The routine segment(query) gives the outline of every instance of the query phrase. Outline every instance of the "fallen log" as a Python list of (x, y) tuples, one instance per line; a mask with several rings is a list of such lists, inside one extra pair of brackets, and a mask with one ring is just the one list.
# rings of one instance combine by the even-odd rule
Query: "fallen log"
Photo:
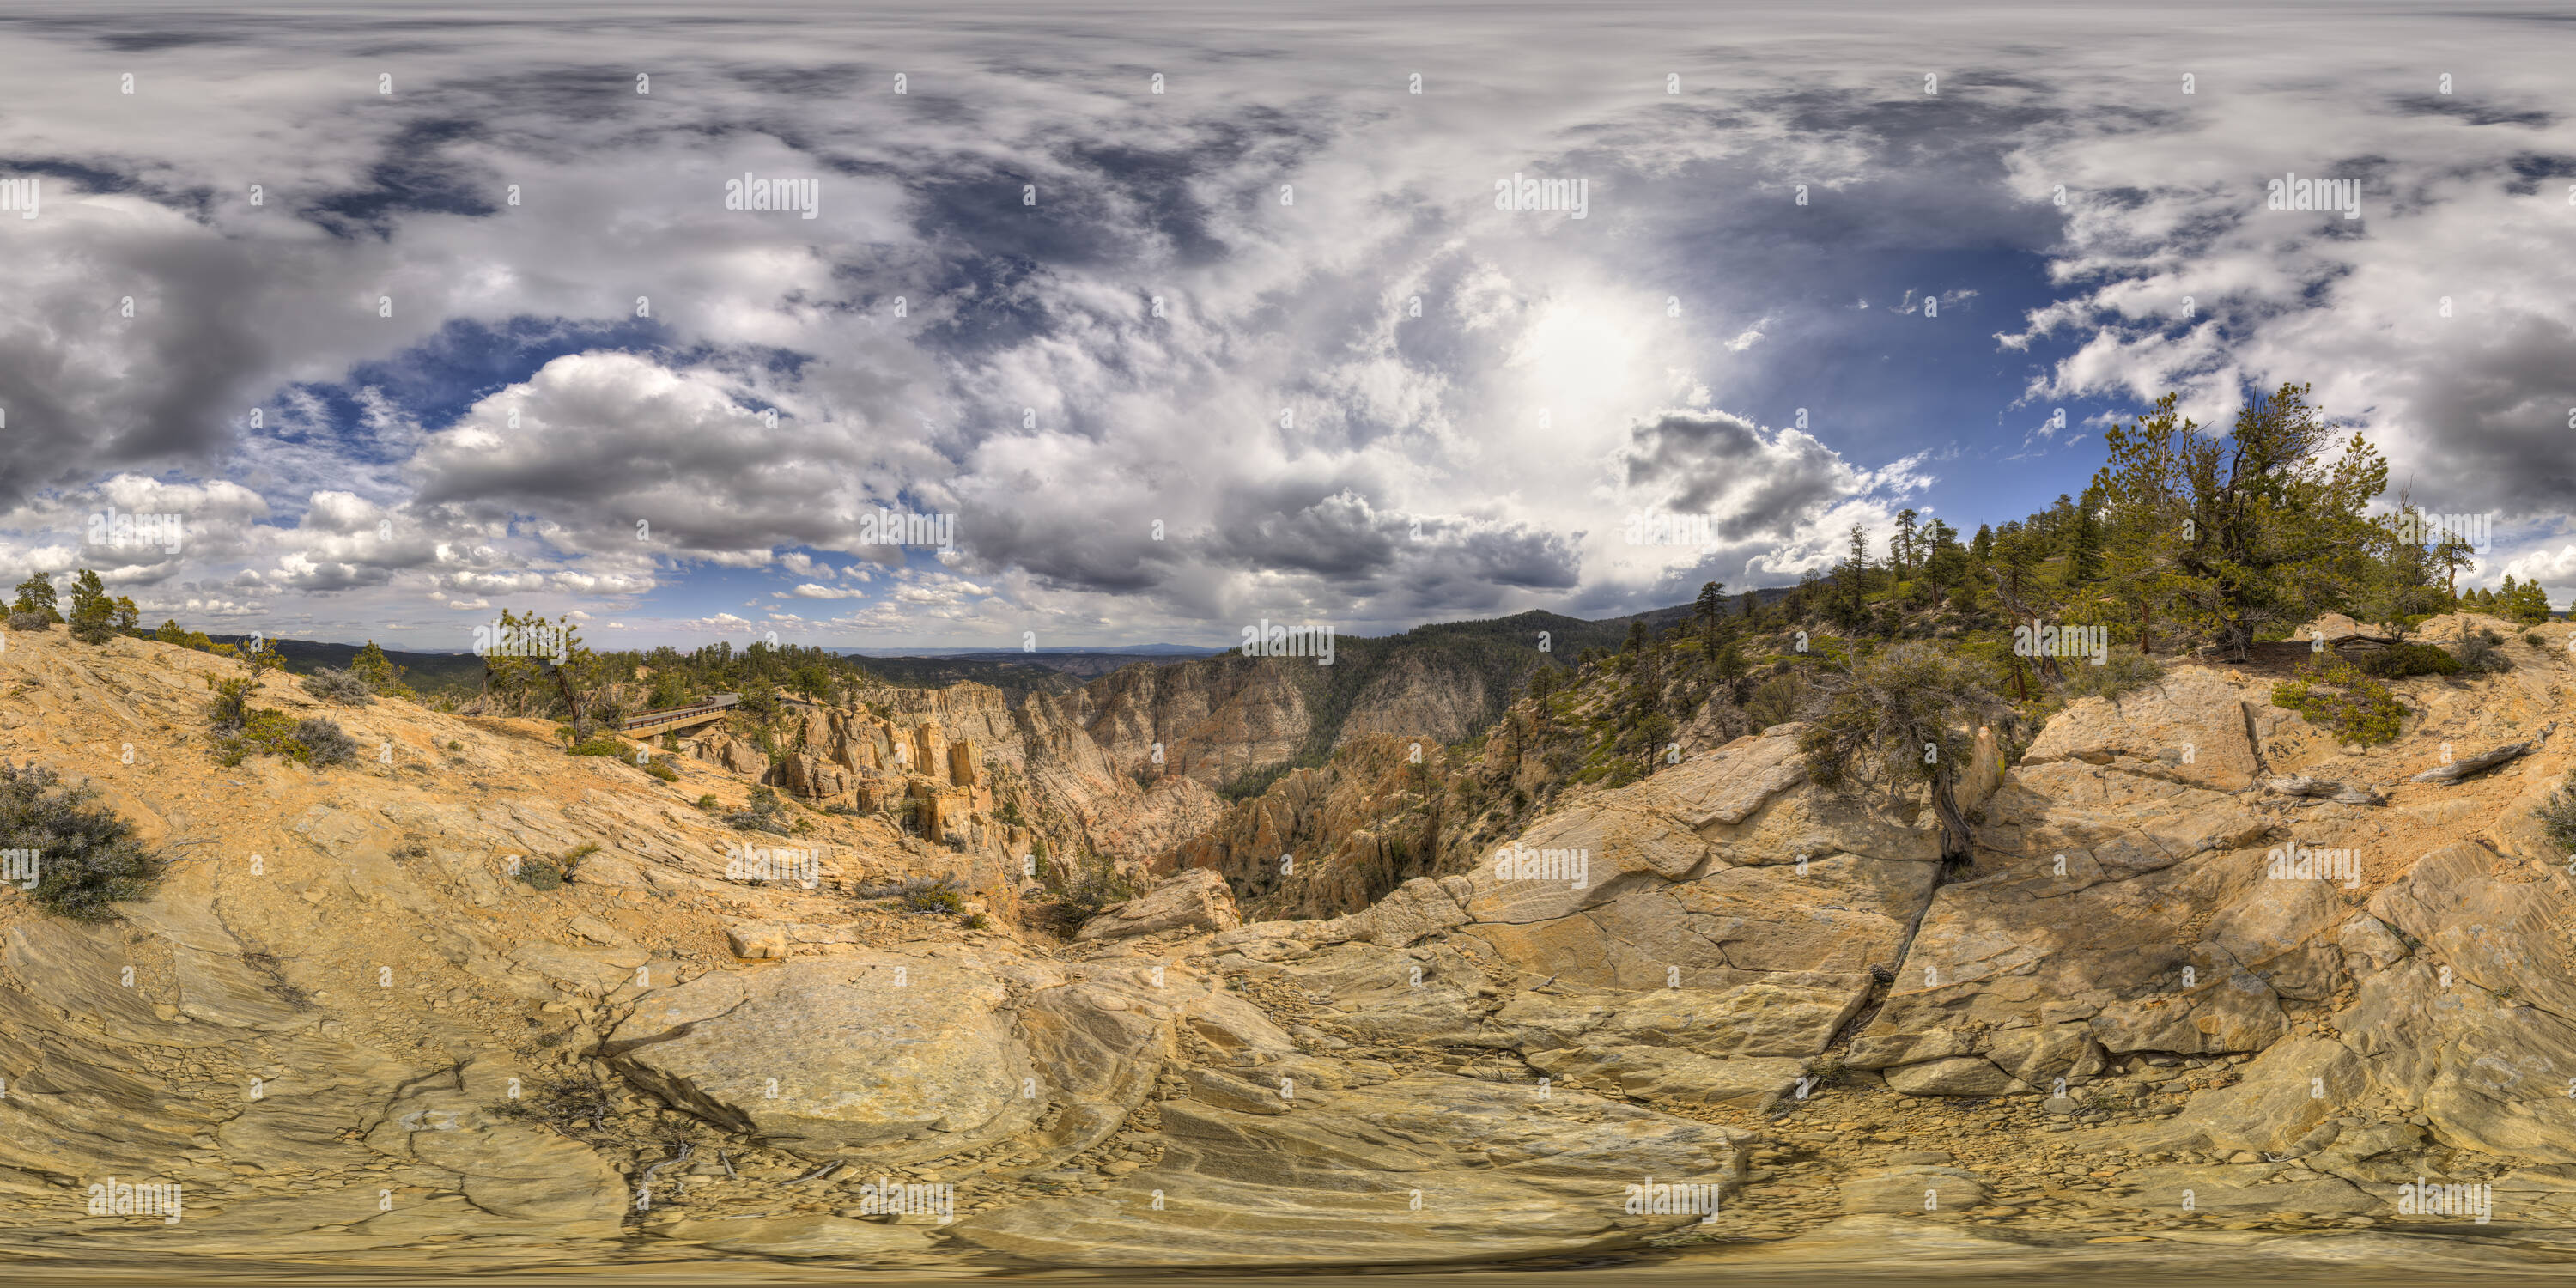
[(2528, 753), (2538, 747), (2538, 740), (2510, 744), (2415, 775), (2410, 782), (2456, 783), (2471, 775), (2510, 761)]

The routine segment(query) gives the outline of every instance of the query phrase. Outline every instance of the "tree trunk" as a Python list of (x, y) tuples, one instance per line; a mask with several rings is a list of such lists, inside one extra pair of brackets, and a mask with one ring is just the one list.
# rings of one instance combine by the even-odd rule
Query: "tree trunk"
[(1970, 828), (1955, 800), (1952, 781), (1953, 771), (1945, 764), (1933, 777), (1931, 790), (1934, 809), (1943, 829), (1943, 856), (1945, 861), (1968, 858), (1972, 853), (1973, 840)]

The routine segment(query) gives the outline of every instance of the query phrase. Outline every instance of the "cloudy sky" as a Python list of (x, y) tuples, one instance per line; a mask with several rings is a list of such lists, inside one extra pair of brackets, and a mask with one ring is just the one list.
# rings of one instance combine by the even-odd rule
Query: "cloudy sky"
[[(2576, 22), (2560, 4), (2219, 6), (1431, 5), (810, 6), (0, 8), (0, 180), (0, 224), (0, 575), (93, 566), (157, 623), (449, 650), (502, 607), (580, 614), (594, 642), (639, 646), (755, 636), (836, 646), (1226, 643), (1264, 616), (1368, 633), (1536, 607), (1599, 617), (1687, 599), (1701, 581), (1784, 586), (1908, 506), (1972, 530), (2075, 492), (2101, 461), (2101, 430), (2172, 388), (2203, 423), (2226, 423), (2246, 389), (2296, 379), (2379, 443), (2419, 506), (2495, 518), (2477, 582), (2538, 575), (2561, 604), (2576, 591)], [(2267, 179), (2355, 179), (2358, 212), (2267, 210)], [(182, 516), (179, 548), (89, 540), (108, 510)], [(1579, 210), (1497, 208), (1514, 180), (1581, 180)], [(1632, 518), (1693, 518), (1682, 543), (1632, 544)], [(944, 549), (882, 522), (887, 514), (946, 516)], [(728, 208), (743, 181), (792, 193), (789, 210)]]

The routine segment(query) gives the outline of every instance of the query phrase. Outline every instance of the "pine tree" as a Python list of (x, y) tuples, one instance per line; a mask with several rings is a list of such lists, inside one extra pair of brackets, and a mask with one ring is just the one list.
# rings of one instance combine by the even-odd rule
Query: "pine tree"
[(2386, 463), (2359, 433), (2341, 443), (2308, 400), (2306, 386), (2286, 385), (2239, 413), (2232, 433), (2222, 438), (2204, 433), (2177, 412), (2178, 395), (2163, 396), (2153, 415), (2106, 433), (2111, 460), (2103, 475), (2122, 566), (2157, 578), (2189, 612), (2192, 624), (2207, 632), (2233, 657), (2244, 658), (2259, 633), (2303, 621), (2320, 609), (2350, 603), (2373, 580), (2386, 529), (2363, 512), (2385, 488)]
[(11, 611), (40, 614), (51, 624), (60, 624), (65, 620), (57, 608), (56, 591), (47, 572), (37, 571), (16, 587), (16, 597)]
[(1723, 583), (1711, 580), (1703, 584), (1695, 602), (1695, 617), (1704, 625), (1713, 622), (1723, 611), (1722, 595)]

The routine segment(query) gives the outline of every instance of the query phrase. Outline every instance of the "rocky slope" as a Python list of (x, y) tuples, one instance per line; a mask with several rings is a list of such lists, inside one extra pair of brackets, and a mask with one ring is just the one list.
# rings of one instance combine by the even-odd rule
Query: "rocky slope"
[[(373, 755), (335, 769), (207, 757), (203, 681), (236, 665), (154, 643), (13, 634), (0, 658), (0, 749), (89, 779), (182, 864), (120, 924), (79, 927), (0, 893), (0, 1247), (15, 1259), (202, 1257), (482, 1268), (816, 1257), (851, 1264), (1109, 1267), (1430, 1263), (1664, 1245), (1746, 1273), (1905, 1256), (2069, 1264), (2090, 1239), (2148, 1240), (2121, 1259), (2225, 1255), (2231, 1265), (2398, 1254), (2392, 1231), (2444, 1231), (2410, 1266), (2555, 1262), (2576, 1204), (2576, 998), (2563, 997), (2570, 876), (2529, 815), (2570, 766), (2554, 731), (2531, 757), (2452, 786), (2407, 781), (2413, 773), (2568, 718), (2566, 626), (2500, 677), (2400, 681), (2415, 715), (2390, 747), (2346, 750), (2223, 669), (2177, 666), (2160, 685), (2072, 706), (1982, 792), (1974, 863), (1945, 874), (1930, 822), (1808, 783), (1789, 726), (1693, 749), (1639, 782), (1572, 793), (1461, 872), (1405, 880), (1366, 908), (1327, 920), (1242, 919), (1222, 881), (1188, 871), (1067, 942), (1017, 927), (1012, 868), (860, 817), (793, 811), (810, 829), (794, 839), (731, 831), (688, 803), (707, 791), (738, 803), (745, 779), (689, 758), (667, 785), (618, 760), (567, 757), (540, 724), (448, 717), (400, 702), (330, 710)], [(953, 689), (879, 712), (808, 715), (808, 752), (864, 781), (897, 737), (1037, 779), (1082, 755), (1082, 722), (1013, 715)], [(964, 880), (990, 926), (861, 895), (876, 880), (940, 873)], [(728, 850), (750, 844), (820, 849), (815, 886), (727, 879)], [(184, 1216), (89, 1215), (89, 1185), (181, 1182)], [(2490, 1187), (2492, 1223), (2399, 1210), (2414, 1177)], [(2351, 884), (2266, 872), (2270, 850), (2354, 851)], [(510, 879), (508, 860), (593, 847), (558, 890)], [(2291, 774), (2372, 787), (2384, 805), (2270, 791)], [(256, 701), (298, 715), (323, 710), (273, 677)]]

